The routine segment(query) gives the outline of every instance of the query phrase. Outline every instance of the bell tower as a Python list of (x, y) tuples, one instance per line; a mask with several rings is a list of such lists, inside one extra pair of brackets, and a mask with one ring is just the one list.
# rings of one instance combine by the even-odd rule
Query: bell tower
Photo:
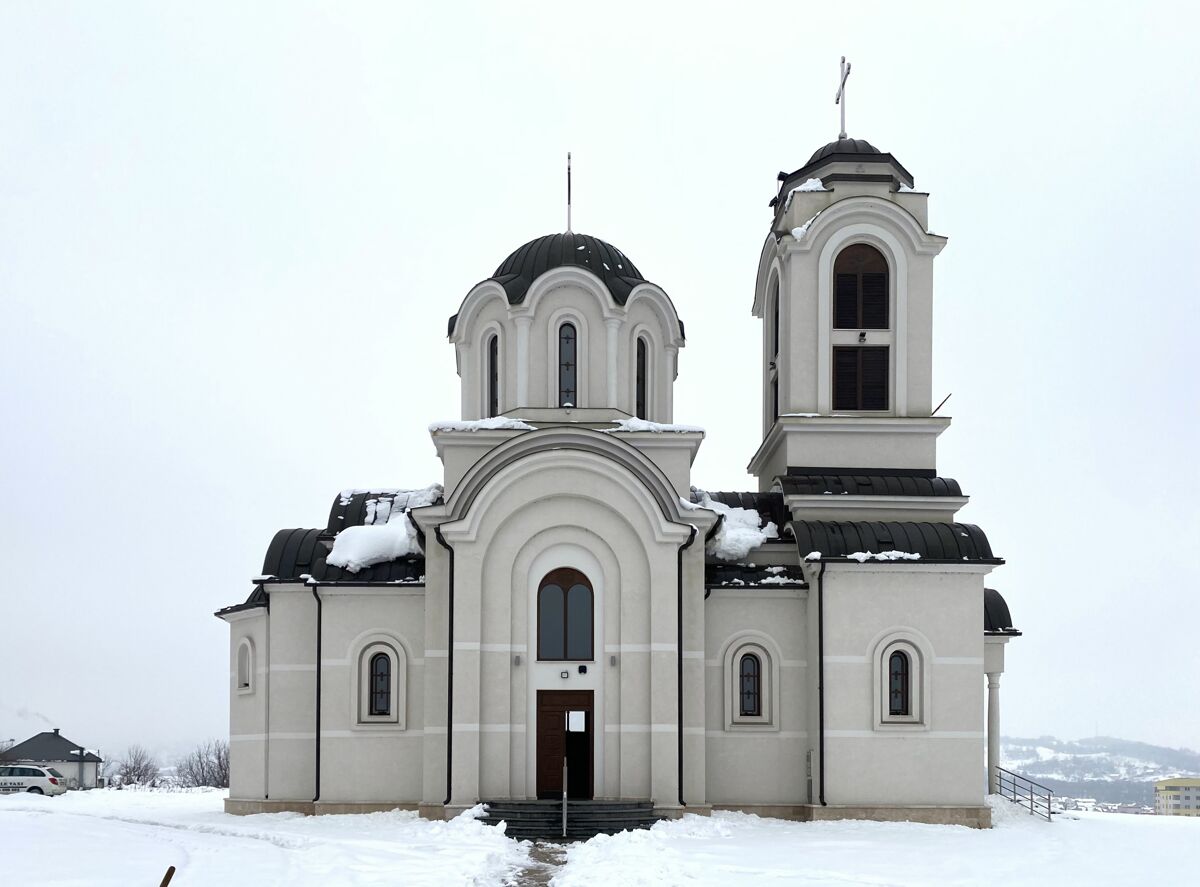
[(759, 263), (753, 313), (764, 321), (762, 375), (763, 442), (748, 467), (765, 492), (784, 475), (838, 474), (936, 476), (935, 441), (951, 420), (932, 416), (932, 263), (947, 241), (928, 230), (927, 194), (914, 190), (914, 178), (896, 158), (861, 139), (842, 137), (818, 149), (803, 166), (791, 173), (779, 173), (779, 190), (770, 203), (774, 215)]

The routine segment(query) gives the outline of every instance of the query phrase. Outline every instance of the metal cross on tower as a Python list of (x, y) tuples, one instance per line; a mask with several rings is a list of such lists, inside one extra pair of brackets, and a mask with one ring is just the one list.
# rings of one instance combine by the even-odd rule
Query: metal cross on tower
[(840, 83), (835, 98), (835, 104), (839, 104), (841, 112), (839, 140), (847, 138), (845, 105), (846, 107), (845, 92), (846, 82), (851, 70), (851, 66), (843, 55), (841, 59), (840, 70)]
[(567, 154), (567, 233), (572, 233), (571, 210), (571, 154), (569, 151)]

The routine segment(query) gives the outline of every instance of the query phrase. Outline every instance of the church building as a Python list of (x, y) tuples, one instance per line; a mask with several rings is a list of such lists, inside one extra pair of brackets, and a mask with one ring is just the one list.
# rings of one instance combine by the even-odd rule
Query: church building
[(947, 239), (928, 230), (928, 199), (899, 160), (862, 140), (843, 137), (818, 149), (796, 172), (782, 173), (754, 282), (752, 313), (761, 320), (761, 442), (747, 463), (755, 490), (708, 492), (690, 470), (706, 433), (675, 422), (673, 394), (686, 330), (672, 299), (618, 248), (595, 237), (571, 232), (541, 236), (519, 247), (467, 293), (447, 326), (461, 381), (461, 419), (429, 427), (444, 476), (425, 490), (347, 490), (336, 496), (324, 526), (278, 531), (247, 601), (216, 613), (229, 625), (231, 780), (228, 812), (349, 812), (404, 808), (446, 819), (478, 803), (562, 798), (607, 799), (647, 802), (659, 817), (723, 809), (800, 819), (865, 818), (990, 825), (986, 799), (998, 763), (999, 685), (1006, 643), (1015, 635), (1006, 605), (986, 579), (1001, 563), (980, 527), (955, 521), (968, 499), (957, 481), (938, 474), (935, 443), (950, 424), (932, 399), (933, 266)]

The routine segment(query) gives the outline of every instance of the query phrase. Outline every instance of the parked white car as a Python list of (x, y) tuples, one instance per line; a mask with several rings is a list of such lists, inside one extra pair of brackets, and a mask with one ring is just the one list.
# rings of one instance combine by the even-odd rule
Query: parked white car
[(53, 796), (65, 793), (67, 789), (67, 780), (55, 768), (30, 765), (0, 765), (0, 794), (23, 792)]

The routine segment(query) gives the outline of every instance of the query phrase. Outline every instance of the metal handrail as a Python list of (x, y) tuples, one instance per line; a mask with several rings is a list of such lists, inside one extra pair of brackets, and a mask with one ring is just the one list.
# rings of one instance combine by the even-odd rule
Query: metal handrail
[(567, 837), (568, 813), (568, 767), (567, 758), (564, 756), (562, 779), (562, 837)]
[(1011, 801), (1027, 808), (1030, 814), (1043, 817), (1050, 822), (1053, 814), (1052, 806), (1053, 794), (1050, 789), (1021, 775), (997, 766), (996, 775), (997, 793)]

